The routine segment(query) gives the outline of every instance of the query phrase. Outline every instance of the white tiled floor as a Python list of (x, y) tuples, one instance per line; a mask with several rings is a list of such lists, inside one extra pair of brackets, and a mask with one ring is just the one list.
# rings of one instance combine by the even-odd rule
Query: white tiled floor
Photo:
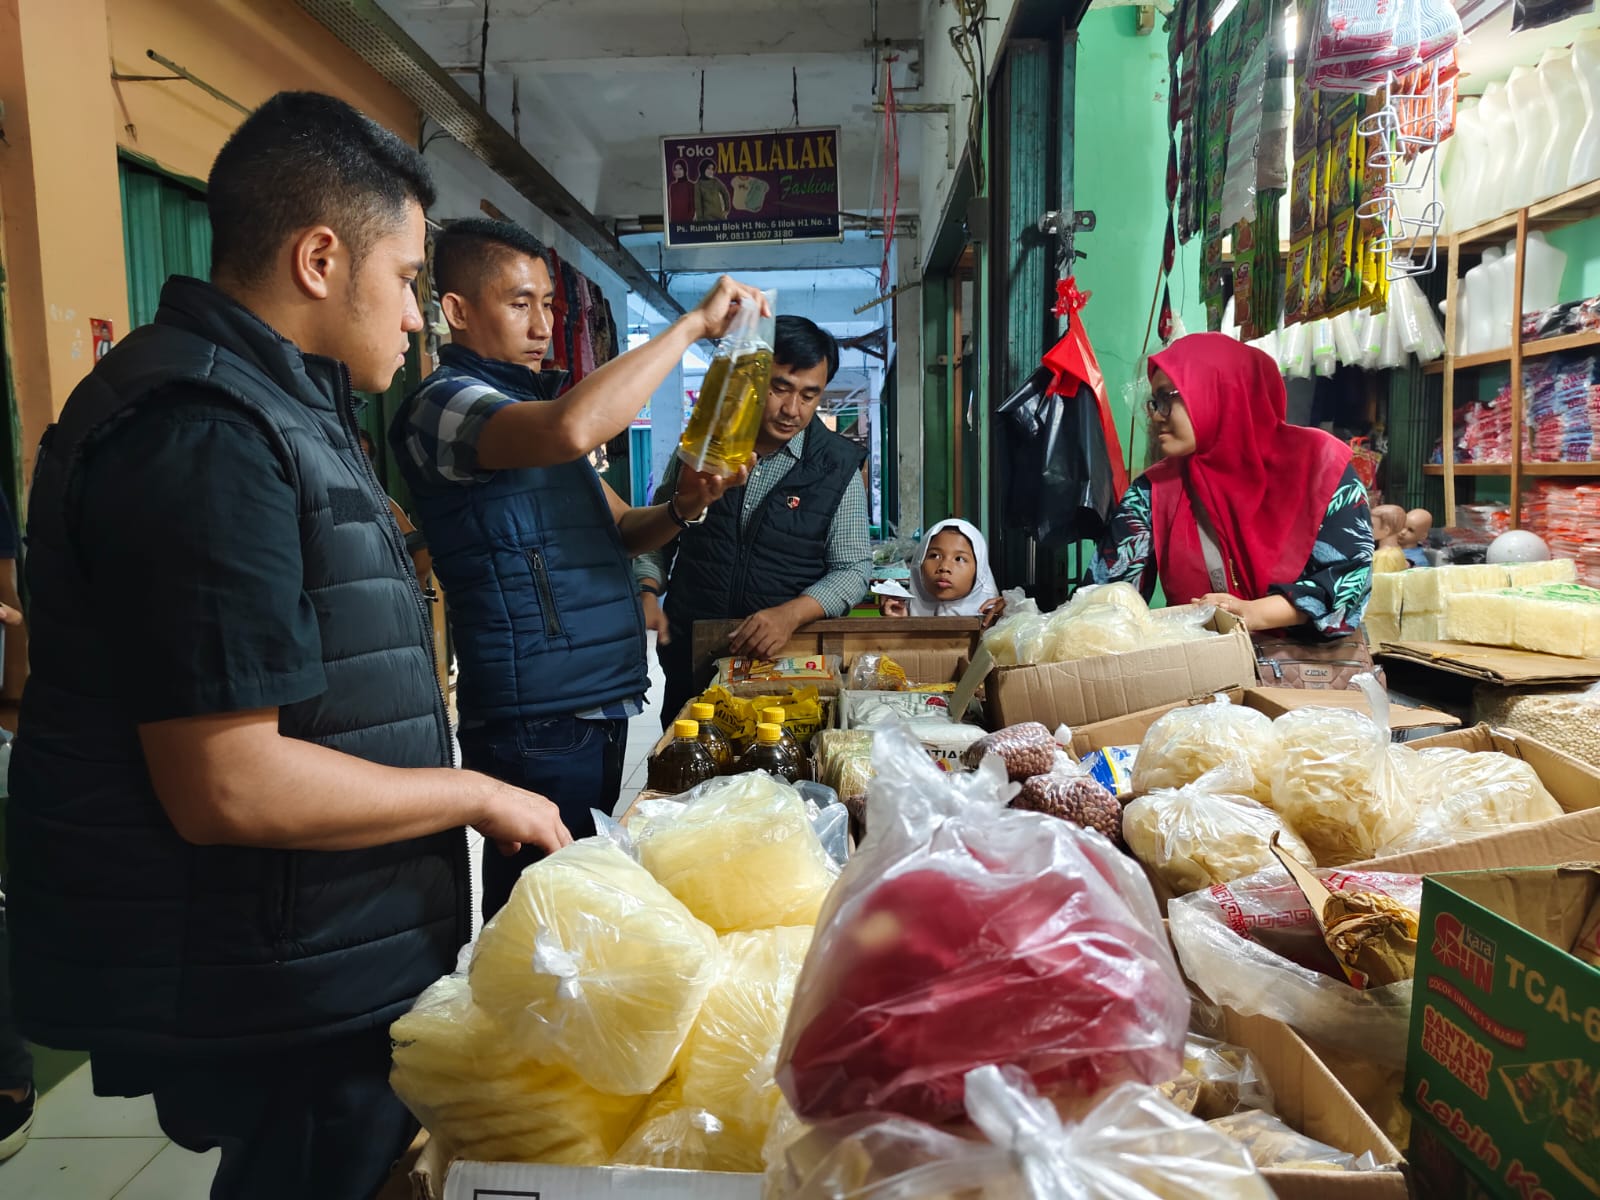
[[(206, 1200), (219, 1152), (196, 1155), (170, 1143), (160, 1131), (151, 1099), (112, 1099), (93, 1096), (89, 1068), (81, 1068), (40, 1099), (30, 1142), (12, 1159), (0, 1165), (0, 1196), (7, 1200)], [(623, 812), (644, 785), (646, 760), (661, 731), (659, 713), (662, 681), (652, 646), (650, 655), (651, 693), (648, 709), (631, 723), (624, 769), (624, 785), (616, 812)]]

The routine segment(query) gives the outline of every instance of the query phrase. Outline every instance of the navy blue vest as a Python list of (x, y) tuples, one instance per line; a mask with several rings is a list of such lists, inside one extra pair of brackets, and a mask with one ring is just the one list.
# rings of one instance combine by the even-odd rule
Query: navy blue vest
[(828, 574), (826, 538), (845, 490), (864, 462), (867, 451), (813, 419), (806, 429), (801, 457), (753, 514), (747, 528), (740, 525), (746, 489), (731, 490), (710, 507), (705, 522), (682, 533), (669, 571), (666, 610), (672, 625), (685, 637), (695, 621), (742, 618), (793, 599)]
[(462, 719), (476, 721), (566, 715), (645, 695), (648, 688), (645, 628), (631, 563), (595, 469), (585, 458), (552, 467), (495, 471), (486, 481), (443, 484), (416, 471), (411, 455), (412, 414), (438, 390), (486, 385), (518, 402), (541, 403), (548, 397), (542, 377), (522, 366), (485, 359), (457, 345), (442, 347), (441, 366), (403, 405), (391, 429), (390, 440), (414, 497), (417, 522), (425, 534), (447, 607), (460, 670), (458, 701)]
[(281, 733), (392, 767), (441, 767), (451, 761), (447, 721), (433, 666), (431, 626), (395, 521), (357, 442), (347, 374), (340, 363), (306, 356), (225, 295), (199, 280), (175, 278), (165, 286), (155, 323), (134, 331), (78, 386), (41, 444), (31, 498), (28, 531), (32, 675), (26, 687), (10, 775), (8, 892), (14, 987), (19, 1022), (28, 1035), (51, 1046), (148, 1055), (253, 1053), (387, 1027), (435, 977), (449, 970), (469, 932), (466, 843), (461, 829), (360, 851), (304, 852), (188, 844), (173, 829), (150, 784), (135, 725), (103, 669), (116, 641), (139, 631), (104, 624), (77, 557), (76, 471), (85, 454), (115, 452), (116, 422), (139, 405), (159, 404), (174, 385), (234, 407), (262, 431), (298, 494), (303, 588), (315, 601), (327, 687), (323, 694), (279, 709)]

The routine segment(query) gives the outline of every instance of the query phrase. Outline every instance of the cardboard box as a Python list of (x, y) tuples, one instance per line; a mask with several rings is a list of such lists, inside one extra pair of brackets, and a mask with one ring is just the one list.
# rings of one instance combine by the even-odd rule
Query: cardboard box
[[(912, 652), (943, 651), (970, 658), (978, 643), (982, 624), (980, 618), (899, 618), (865, 617), (822, 620), (798, 629), (788, 643), (778, 652), (778, 656), (838, 655), (849, 665), (859, 653), (868, 651), (885, 652), (905, 664), (900, 655)], [(728, 656), (728, 638), (740, 621), (704, 621), (694, 624), (693, 651), (696, 680), (709, 679), (715, 659)]]
[(1476, 681), (1508, 685), (1592, 682), (1600, 678), (1600, 659), (1581, 659), (1510, 649), (1451, 642), (1406, 640), (1383, 645), (1382, 656), (1420, 664)]
[(1430, 877), (1424, 881), (1415, 994), (1407, 1062), (1405, 1097), (1419, 1127), (1445, 1143), (1491, 1195), (1508, 1200), (1555, 1200), (1600, 1195), (1600, 1135), (1595, 1115), (1600, 1109), (1600, 971), (1568, 953), (1587, 914), (1600, 899), (1600, 866), (1586, 865), (1464, 872)]
[(1257, 680), (1255, 651), (1243, 624), (1229, 614), (1217, 612), (1207, 627), (1221, 636), (1126, 653), (1051, 664), (996, 668), (987, 679), (987, 709), (990, 726), (996, 729), (1027, 721), (1037, 721), (1052, 729), (1063, 723), (1075, 728), (1132, 714), (1160, 705), (1180, 703), (1199, 695), (1253, 686)]
[(1448, 747), (1477, 752), (1497, 751), (1526, 761), (1566, 814), (1561, 817), (1426, 850), (1371, 860), (1348, 868), (1420, 875), (1479, 869), (1529, 867), (1600, 858), (1600, 771), (1524, 734), (1480, 725), (1408, 743), (1412, 748)]
[[(1245, 1016), (1224, 1008), (1222, 1028), (1213, 1035), (1248, 1049), (1256, 1057), (1273, 1092), (1278, 1115), (1300, 1133), (1357, 1156), (1370, 1152), (1380, 1165), (1400, 1164), (1400, 1153), (1308, 1046), (1290, 1027), (1262, 1016)], [(1280, 1200), (1405, 1200), (1408, 1194), (1406, 1180), (1398, 1171), (1370, 1172), (1333, 1172), (1270, 1169), (1262, 1172)]]
[[(1246, 704), (1275, 719), (1287, 712), (1304, 707), (1331, 707), (1348, 708), (1370, 714), (1370, 704), (1359, 690), (1333, 691), (1275, 688), (1235, 688), (1223, 693), (1234, 703)], [(1159, 718), (1179, 707), (1212, 702), (1213, 696), (1195, 696), (1180, 704), (1165, 704), (1115, 719), (1084, 726), (1074, 731), (1071, 750), (1079, 758), (1095, 750), (1110, 746), (1138, 745)], [(1460, 724), (1459, 719), (1433, 709), (1391, 705), (1391, 729), (1452, 728)]]
[(413, 1200), (563, 1200), (595, 1200), (602, 1197), (628, 1196), (658, 1200), (760, 1200), (762, 1176), (758, 1174), (731, 1174), (628, 1167), (584, 1168), (528, 1164), (487, 1163), (464, 1161), (447, 1162), (435, 1141), (430, 1140), (423, 1150), (411, 1175)]

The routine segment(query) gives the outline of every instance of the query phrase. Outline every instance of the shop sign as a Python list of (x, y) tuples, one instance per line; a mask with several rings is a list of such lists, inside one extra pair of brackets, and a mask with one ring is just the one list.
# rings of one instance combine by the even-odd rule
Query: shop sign
[(666, 243), (670, 247), (779, 242), (838, 241), (842, 239), (838, 158), (839, 128), (795, 128), (776, 131), (669, 137), (662, 140)]

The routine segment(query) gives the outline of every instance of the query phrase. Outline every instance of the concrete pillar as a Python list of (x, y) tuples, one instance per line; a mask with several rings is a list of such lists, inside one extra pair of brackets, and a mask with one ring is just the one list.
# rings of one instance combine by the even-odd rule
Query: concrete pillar
[[(896, 435), (899, 522), (895, 534), (908, 539), (919, 534), (923, 523), (923, 470), (924, 448), (923, 406), (923, 296), (919, 286), (895, 298), (896, 383), (894, 416)], [(891, 286), (904, 287), (921, 282), (920, 255), (916, 238), (897, 240), (898, 275)]]

